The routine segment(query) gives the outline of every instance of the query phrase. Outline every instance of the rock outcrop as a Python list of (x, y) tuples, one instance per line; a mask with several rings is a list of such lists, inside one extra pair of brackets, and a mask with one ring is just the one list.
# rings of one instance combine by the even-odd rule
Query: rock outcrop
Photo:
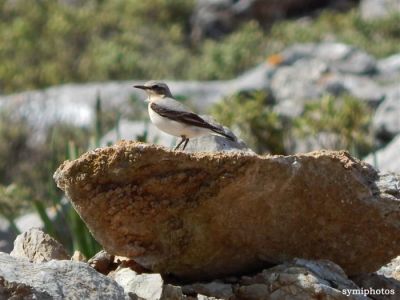
[(400, 253), (400, 238), (399, 177), (394, 175), (380, 175), (369, 165), (354, 159), (346, 152), (321, 151), (293, 156), (256, 156), (238, 152), (228, 153), (186, 153), (134, 142), (122, 142), (111, 147), (98, 149), (87, 153), (76, 160), (64, 162), (56, 172), (54, 177), (59, 187), (64, 191), (95, 237), (110, 254), (128, 256), (144, 267), (163, 274), (170, 274), (188, 279), (204, 279), (256, 270), (271, 263), (275, 264), (299, 257), (309, 259), (328, 259), (338, 264), (350, 275), (374, 271)]

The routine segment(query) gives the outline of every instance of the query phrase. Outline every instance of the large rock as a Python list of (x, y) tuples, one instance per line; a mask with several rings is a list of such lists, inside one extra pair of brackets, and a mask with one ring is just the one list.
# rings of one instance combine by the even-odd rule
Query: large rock
[(35, 294), (38, 298), (21, 298), (25, 299), (103, 299), (107, 300), (112, 299), (118, 300), (125, 299), (129, 299), (125, 294), (122, 287), (118, 285), (115, 281), (99, 273), (84, 263), (68, 261), (65, 260), (61, 261), (54, 260), (42, 263), (32, 263), (27, 260), (15, 258), (5, 253), (0, 253), (0, 291), (3, 284), (1, 278), (7, 283), (6, 293), (14, 293), (16, 289), (12, 287), (21, 285), (26, 291), (27, 297)]
[(29, 230), (18, 235), (14, 243), (14, 248), (10, 254), (11, 256), (15, 257), (19, 257), (26, 258), (32, 262), (44, 262), (49, 261), (53, 259), (64, 260), (70, 259), (70, 257), (63, 246), (56, 240), (49, 235), (37, 228), (33, 228)]
[(259, 156), (240, 153), (186, 153), (140, 143), (122, 142), (114, 146), (95, 150), (85, 154), (76, 160), (64, 162), (55, 173), (54, 177), (59, 187), (63, 189), (96, 238), (109, 253), (130, 257), (143, 266), (157, 272), (168, 273), (187, 278), (206, 278), (254, 270), (268, 263), (277, 263), (296, 257), (319, 259), (326, 258), (340, 265), (350, 274), (374, 271), (400, 253), (400, 238), (399, 177), (392, 175), (381, 182), (381, 177), (368, 165), (352, 158), (345, 152), (334, 152), (324, 151), (291, 156)]

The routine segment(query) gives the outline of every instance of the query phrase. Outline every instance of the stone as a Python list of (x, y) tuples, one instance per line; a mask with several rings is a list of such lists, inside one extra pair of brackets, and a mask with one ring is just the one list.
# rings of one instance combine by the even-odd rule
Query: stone
[[(36, 299), (102, 299), (106, 300), (113, 299), (117, 300), (126, 299), (130, 299), (124, 293), (123, 288), (118, 285), (115, 281), (99, 273), (84, 263), (64, 260), (60, 261), (56, 260), (52, 260), (48, 262), (36, 263), (31, 263), (26, 259), (16, 258), (4, 253), (0, 253), (0, 277), (7, 282), (17, 286), (21, 285), (24, 290), (28, 290), (26, 293), (34, 294), (39, 292), (46, 297), (41, 298), (39, 295)], [(7, 289), (9, 292), (16, 289), (12, 287)]]
[(400, 134), (398, 134), (393, 140), (382, 149), (378, 150), (374, 153), (369, 154), (368, 156), (364, 158), (365, 161), (372, 165), (377, 169), (383, 172), (391, 172), (400, 173), (400, 158), (399, 154), (400, 144)]
[[(331, 71), (338, 73), (360, 75), (366, 75), (375, 73), (377, 70), (377, 63), (374, 58), (365, 52), (347, 44), (331, 42), (323, 42), (317, 43), (296, 44), (285, 49), (281, 54), (283, 59), (282, 64), (287, 65), (293, 65), (297, 62), (303, 60), (307, 62), (320, 61), (324, 63), (329, 69)], [(307, 68), (303, 69), (304, 74), (308, 77), (307, 72)]]
[(385, 94), (383, 89), (373, 80), (368, 77), (357, 76), (353, 75), (337, 75), (331, 77), (327, 79), (327, 89), (331, 88), (333, 84), (340, 87), (339, 92), (334, 93), (332, 94), (336, 94), (347, 93), (359, 99), (367, 102), (373, 107), (377, 107), (380, 102), (385, 98)]
[(126, 294), (130, 295), (132, 297), (136, 296), (141, 299), (152, 300), (159, 300), (163, 292), (163, 280), (159, 274), (138, 274), (134, 271), (128, 268), (123, 268), (116, 271), (113, 275), (113, 279), (121, 286), (122, 286)]
[(382, 275), (386, 277), (390, 277), (400, 282), (400, 256), (398, 256), (392, 260), (386, 265), (380, 268), (377, 272), (377, 274)]
[(169, 284), (165, 284), (163, 287), (162, 295), (161, 296), (161, 300), (176, 300), (187, 299), (187, 297), (183, 294), (182, 289), (180, 286), (177, 286)]
[(40, 291), (36, 289), (21, 283), (9, 282), (0, 276), (0, 299), (28, 299), (32, 299), (51, 300), (53, 299), (48, 293)]
[(385, 99), (378, 107), (373, 118), (373, 125), (376, 135), (379, 136), (385, 137), (386, 139), (390, 139), (400, 133), (400, 87), (397, 83), (395, 85), (388, 87), (385, 93)]
[(32, 262), (45, 262), (54, 259), (62, 260), (66, 260), (71, 259), (64, 247), (56, 240), (49, 235), (45, 233), (41, 230), (37, 228), (33, 228), (29, 230), (18, 235), (14, 243), (14, 247), (10, 255), (17, 258), (26, 258)]
[(114, 263), (114, 255), (112, 255), (103, 250), (99, 252), (93, 257), (88, 260), (88, 264), (92, 267), (97, 271), (101, 273), (106, 275), (112, 270), (116, 268), (116, 266)]
[(322, 86), (318, 85), (319, 79), (329, 70), (327, 64), (320, 60), (310, 60), (302, 59), (296, 61), (292, 66), (283, 66), (277, 69), (271, 80), (271, 91), (278, 102), (286, 100), (293, 100), (300, 101), (317, 99), (322, 95), (323, 91)]
[(87, 261), (87, 259), (84, 254), (79, 251), (80, 250), (75, 250), (71, 258), (72, 261), (76, 261), (85, 262)]
[(195, 283), (190, 285), (186, 285), (182, 287), (184, 293), (187, 294), (194, 294), (194, 293), (202, 295), (215, 297), (225, 299), (229, 299), (233, 298), (234, 294), (233, 293), (232, 285), (221, 282), (215, 281), (211, 281), (213, 282), (205, 283)]
[(305, 257), (311, 259), (328, 259), (340, 265), (350, 275), (373, 272), (397, 255), (400, 250), (400, 239), (399, 176), (379, 174), (369, 165), (351, 157), (347, 152), (324, 151), (288, 156), (262, 156), (250, 155), (239, 152), (195, 153), (186, 153), (152, 145), (124, 141), (113, 146), (88, 152), (75, 160), (64, 162), (53, 175), (56, 183), (66, 194), (95, 237), (108, 253), (129, 257), (144, 267), (162, 274), (169, 274), (189, 280), (197, 280), (254, 271), (272, 263), (280, 263), (296, 257)]
[(400, 11), (400, 0), (361, 0), (360, 7), (361, 17), (366, 20), (373, 20), (387, 17), (392, 14)]
[(375, 59), (370, 55), (362, 51), (354, 49), (351, 54), (341, 61), (335, 62), (335, 66), (340, 72), (345, 73), (360, 75), (364, 75), (373, 74), (377, 71), (377, 67)]
[(398, 294), (397, 294), (400, 289), (400, 281), (380, 275), (376, 273), (369, 273), (367, 274), (363, 274), (353, 277), (352, 279), (362, 290), (366, 295), (375, 300), (395, 300), (399, 298)]
[(288, 299), (292, 300), (315, 299), (368, 299), (363, 296), (345, 295), (343, 291), (358, 289), (358, 286), (348, 279), (345, 273), (338, 265), (326, 260), (313, 261), (302, 259), (295, 259), (295, 260), (263, 271), (260, 273), (250, 277), (243, 277), (238, 287), (235, 291), (235, 296), (239, 299), (257, 300), (260, 299), (283, 300)]
[(378, 61), (377, 65), (379, 73), (379, 79), (380, 81), (389, 82), (393, 81), (394, 84), (400, 80), (400, 54), (394, 54), (394, 55), (384, 58)]

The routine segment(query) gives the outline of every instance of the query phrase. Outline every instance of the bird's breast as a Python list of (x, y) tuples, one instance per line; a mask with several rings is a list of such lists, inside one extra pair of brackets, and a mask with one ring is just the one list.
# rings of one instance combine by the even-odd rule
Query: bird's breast
[(203, 128), (196, 127), (187, 125), (186, 124), (169, 119), (160, 115), (151, 108), (151, 104), (149, 104), (148, 107), (149, 116), (151, 121), (158, 129), (167, 133), (171, 135), (179, 137), (184, 136), (188, 137), (188, 138), (200, 136), (208, 133), (208, 131)]

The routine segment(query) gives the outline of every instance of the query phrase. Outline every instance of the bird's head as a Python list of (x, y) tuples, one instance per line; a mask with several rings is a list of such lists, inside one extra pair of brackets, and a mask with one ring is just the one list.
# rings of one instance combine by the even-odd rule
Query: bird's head
[(149, 81), (142, 85), (134, 85), (134, 87), (140, 89), (144, 90), (148, 94), (149, 98), (156, 96), (161, 97), (172, 97), (172, 95), (166, 83), (154, 81)]

